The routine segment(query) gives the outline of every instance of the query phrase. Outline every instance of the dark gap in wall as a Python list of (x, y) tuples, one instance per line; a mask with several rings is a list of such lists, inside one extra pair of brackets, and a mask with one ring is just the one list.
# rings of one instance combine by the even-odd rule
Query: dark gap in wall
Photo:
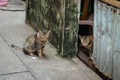
[(79, 25), (78, 35), (85, 36), (89, 36), (93, 34), (92, 26), (88, 25)]
[[(89, 25), (79, 25), (78, 35), (83, 36), (93, 36), (93, 27)], [(82, 46), (81, 47), (81, 42), (79, 36), (78, 38), (78, 52), (81, 57), (85, 59), (83, 60), (87, 60), (87, 59), (90, 55), (87, 48), (86, 48)]]

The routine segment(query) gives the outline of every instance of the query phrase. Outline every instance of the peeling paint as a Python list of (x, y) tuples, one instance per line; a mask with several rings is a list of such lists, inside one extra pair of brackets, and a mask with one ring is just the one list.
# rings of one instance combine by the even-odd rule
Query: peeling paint
[(76, 45), (77, 41), (76, 37), (77, 33), (77, 4), (76, 6), (75, 1), (71, 0), (28, 0), (27, 4), (26, 15), (26, 22), (28, 23), (37, 29), (45, 29), (49, 30), (49, 29), (51, 30), (51, 34), (50, 41), (58, 50), (57, 50), (59, 54), (61, 54), (63, 56), (72, 56), (76, 54), (77, 52)]

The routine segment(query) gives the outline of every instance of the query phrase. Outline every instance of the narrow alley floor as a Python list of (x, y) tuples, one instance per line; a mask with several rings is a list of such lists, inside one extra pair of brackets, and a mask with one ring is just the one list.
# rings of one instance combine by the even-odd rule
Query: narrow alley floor
[(30, 56), (26, 55), (20, 50), (18, 50), (12, 49), (10, 45), (13, 44), (17, 45), (21, 47), (22, 47), (25, 40), (29, 35), (35, 33), (34, 29), (26, 24), (25, 23), (25, 11), (1, 11), (0, 9), (0, 80), (102, 80), (98, 75), (86, 66), (79, 60), (77, 58), (69, 59), (64, 59), (56, 55), (57, 53), (55, 47), (50, 44), (49, 42), (46, 44), (45, 51), (47, 57), (45, 58), (39, 58), (36, 56)]

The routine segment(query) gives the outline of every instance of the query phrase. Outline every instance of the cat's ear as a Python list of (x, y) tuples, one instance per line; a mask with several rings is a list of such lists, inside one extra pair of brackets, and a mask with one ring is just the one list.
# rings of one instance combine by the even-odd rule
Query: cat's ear
[(40, 35), (42, 35), (42, 31), (40, 30), (38, 31)]
[(79, 34), (79, 38), (81, 39), (82, 38)]
[(93, 38), (93, 36), (88, 37), (90, 38), (91, 41)]
[(50, 29), (46, 34), (47, 39), (48, 38), (50, 34)]
[(41, 30), (37, 31), (39, 32), (39, 37), (42, 37), (43, 34)]
[(37, 38), (41, 36), (40, 35), (38, 31), (37, 34)]
[(40, 29), (37, 33), (37, 38), (41, 37), (42, 35), (42, 31)]

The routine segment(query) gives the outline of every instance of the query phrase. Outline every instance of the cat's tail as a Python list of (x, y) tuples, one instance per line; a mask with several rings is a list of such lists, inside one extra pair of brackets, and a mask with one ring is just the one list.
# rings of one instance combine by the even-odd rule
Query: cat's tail
[(17, 50), (23, 50), (23, 48), (15, 45), (13, 44), (12, 43), (11, 47)]

